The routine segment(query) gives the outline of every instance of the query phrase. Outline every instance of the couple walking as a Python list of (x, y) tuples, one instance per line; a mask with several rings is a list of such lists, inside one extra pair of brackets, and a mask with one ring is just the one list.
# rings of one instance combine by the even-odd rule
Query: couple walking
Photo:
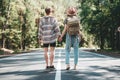
[[(66, 70), (69, 70), (70, 68), (70, 61), (69, 63), (70, 55), (70, 49), (72, 45), (74, 49), (74, 68), (75, 70), (78, 63), (79, 50), (80, 34), (80, 30), (75, 32), (77, 32), (77, 34), (75, 35), (71, 35), (68, 33), (72, 33), (68, 31), (68, 20), (69, 18), (73, 18), (74, 17), (78, 19), (76, 16), (76, 9), (74, 7), (70, 7), (67, 11), (67, 17), (64, 22), (64, 30), (63, 30), (61, 35), (60, 29), (58, 25), (58, 23), (56, 19), (51, 15), (52, 11), (52, 9), (50, 8), (46, 8), (45, 10), (46, 16), (45, 16), (40, 19), (39, 26), (38, 36), (40, 44), (41, 43), (43, 43), (44, 52), (44, 56), (46, 63), (46, 69), (55, 69), (54, 65), (53, 65), (55, 49), (56, 45), (56, 39), (58, 39), (58, 41), (62, 41), (63, 36), (66, 34), (66, 44), (65, 51), (66, 59), (65, 57), (66, 65)], [(48, 47), (50, 47), (50, 56), (48, 56)]]

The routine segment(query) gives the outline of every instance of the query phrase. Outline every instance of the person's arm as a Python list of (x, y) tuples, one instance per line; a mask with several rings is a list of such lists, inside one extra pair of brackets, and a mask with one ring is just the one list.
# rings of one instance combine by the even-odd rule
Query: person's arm
[(67, 17), (64, 21), (64, 28), (61, 35), (61, 38), (63, 38), (63, 37), (67, 31)]
[(61, 42), (63, 37), (65, 34), (67, 30), (67, 25), (65, 25), (65, 26), (60, 37), (59, 38), (60, 43)]
[(78, 37), (79, 35), (80, 41), (85, 41), (85, 39), (81, 28), (79, 31)]
[(64, 30), (62, 32), (61, 37), (62, 39), (65, 34), (67, 30), (67, 25), (65, 23)]
[(42, 41), (41, 42), (42, 38), (42, 27), (41, 29), (42, 23), (40, 19), (39, 23), (38, 32), (38, 40), (40, 44)]
[(54, 27), (55, 27), (54, 30), (55, 33), (57, 38), (60, 37), (61, 33), (60, 30), (57, 20), (55, 20)]

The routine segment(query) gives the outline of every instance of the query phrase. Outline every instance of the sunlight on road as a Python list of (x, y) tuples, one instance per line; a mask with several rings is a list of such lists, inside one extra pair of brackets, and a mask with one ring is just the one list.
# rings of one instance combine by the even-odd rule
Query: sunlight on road
[(67, 71), (65, 70), (66, 66), (65, 61), (65, 50), (62, 48), (56, 48), (55, 52), (55, 56), (54, 65), (55, 65), (56, 71), (47, 71), (46, 73), (45, 69), (46, 65), (45, 66), (44, 54), (43, 56), (44, 52), (41, 50), (37, 50), (33, 52), (22, 54), (21, 54), (14, 56), (4, 58), (0, 59), (0, 80), (36, 80), (120, 80), (120, 76), (119, 78), (120, 72), (120, 63), (119, 65), (120, 59), (118, 58), (114, 58), (98, 54), (84, 51), (81, 49), (80, 48), (79, 57), (79, 62), (77, 68), (77, 70), (73, 70), (74, 62), (74, 58), (73, 49), (70, 50), (72, 50), (70, 54), (70, 67), (71, 67), (69, 71)]
[(55, 77), (55, 80), (61, 80), (61, 51), (59, 51), (58, 54), (59, 54), (59, 58), (57, 64), (57, 69)]

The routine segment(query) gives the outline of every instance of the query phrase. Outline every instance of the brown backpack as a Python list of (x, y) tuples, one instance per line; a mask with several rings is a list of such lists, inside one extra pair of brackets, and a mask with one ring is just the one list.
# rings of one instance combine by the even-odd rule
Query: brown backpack
[(80, 26), (79, 19), (75, 16), (71, 17), (68, 17), (67, 20), (67, 31), (69, 35), (75, 35), (79, 34)]

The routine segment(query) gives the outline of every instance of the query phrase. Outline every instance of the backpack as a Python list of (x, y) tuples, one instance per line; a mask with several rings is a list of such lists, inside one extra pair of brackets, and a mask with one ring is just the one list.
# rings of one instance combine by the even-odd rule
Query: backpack
[(72, 16), (74, 17), (68, 17), (67, 20), (67, 31), (69, 35), (75, 35), (79, 34), (80, 27), (79, 20), (76, 16)]

